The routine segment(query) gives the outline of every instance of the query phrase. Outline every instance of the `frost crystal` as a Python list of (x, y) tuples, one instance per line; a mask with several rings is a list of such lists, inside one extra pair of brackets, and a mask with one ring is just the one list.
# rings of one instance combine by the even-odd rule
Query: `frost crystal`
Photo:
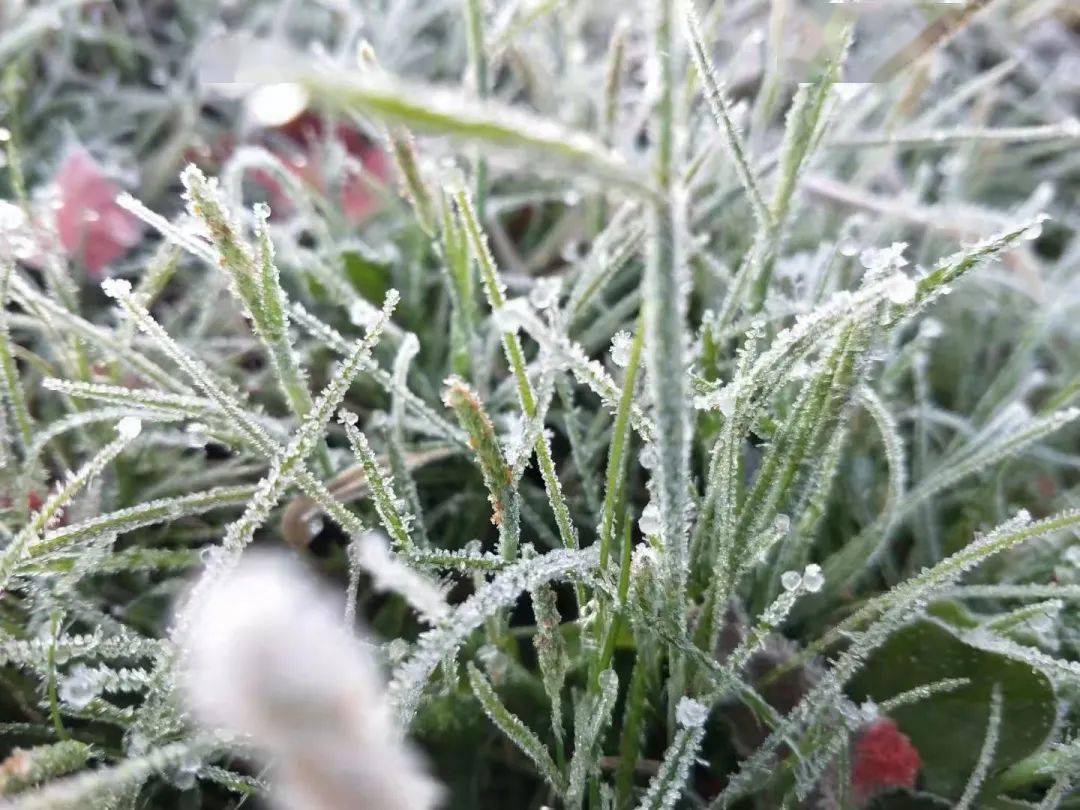
[(887, 248), (873, 248), (865, 250), (859, 256), (860, 261), (867, 270), (876, 271), (897, 270), (908, 263), (903, 254), (907, 247), (907, 243), (899, 242), (894, 242)]
[(631, 348), (633, 340), (631, 334), (627, 331), (623, 330), (616, 333), (612, 338), (611, 351), (611, 356), (612, 362), (621, 367), (626, 367), (630, 360)]
[(708, 710), (706, 706), (696, 700), (686, 697), (682, 697), (676, 707), (676, 719), (679, 725), (683, 727), (692, 728), (700, 727), (706, 722), (708, 715)]
[(557, 305), (562, 286), (561, 277), (545, 277), (537, 280), (529, 295), (529, 302), (535, 307), (542, 310), (550, 308)]

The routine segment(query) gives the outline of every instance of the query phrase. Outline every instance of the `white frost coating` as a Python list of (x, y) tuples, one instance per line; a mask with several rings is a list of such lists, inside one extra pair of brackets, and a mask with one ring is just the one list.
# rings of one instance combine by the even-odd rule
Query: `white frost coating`
[(373, 810), (422, 810), (435, 807), (442, 791), (425, 772), (417, 755), (402, 739), (393, 721), (377, 668), (367, 647), (340, 622), (340, 605), (296, 563), (283, 555), (247, 555), (230, 575), (215, 582), (189, 610), (188, 633), (180, 639), (182, 689), (195, 716), (206, 725), (248, 735), (276, 762), (275, 797), (280, 807), (303, 807), (312, 810), (338, 810), (355, 806), (356, 797), (363, 796), (365, 808)]
[(142, 421), (138, 417), (132, 416), (127, 416), (120, 419), (117, 424), (117, 432), (120, 437), (127, 440), (131, 440), (137, 437), (141, 433), (142, 427)]
[(683, 727), (692, 728), (702, 726), (706, 722), (708, 715), (708, 708), (703, 704), (696, 700), (686, 697), (682, 697), (676, 707), (676, 719), (679, 725)]
[(555, 550), (539, 557), (521, 561), (505, 569), (450, 613), (441, 624), (420, 636), (412, 656), (395, 670), (390, 686), (391, 698), (395, 705), (399, 722), (406, 724), (411, 721), (430, 675), (448, 655), (452, 655), (468, 636), (488, 618), (501, 609), (514, 603), (524, 591), (532, 591), (546, 582), (572, 576), (586, 576), (598, 564), (598, 549), (593, 546), (584, 550)]

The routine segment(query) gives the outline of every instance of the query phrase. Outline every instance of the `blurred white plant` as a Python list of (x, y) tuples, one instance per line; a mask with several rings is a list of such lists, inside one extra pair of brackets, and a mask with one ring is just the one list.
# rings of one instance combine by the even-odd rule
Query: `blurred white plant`
[(367, 646), (342, 624), (340, 606), (297, 563), (283, 555), (248, 554), (230, 575), (216, 582), (198, 603), (190, 606), (184, 625), (192, 630), (180, 640), (183, 662), (181, 682), (189, 706), (201, 724), (247, 736), (269, 756), (276, 773), (273, 795), (278, 807), (311, 810), (420, 810), (437, 806), (442, 789), (427, 773), (418, 754), (404, 741), (390, 714), (380, 675)]

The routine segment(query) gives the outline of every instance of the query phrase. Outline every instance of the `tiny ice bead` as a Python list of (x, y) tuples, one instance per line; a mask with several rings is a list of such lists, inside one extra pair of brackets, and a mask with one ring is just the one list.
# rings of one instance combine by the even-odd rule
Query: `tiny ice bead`
[(120, 437), (128, 440), (133, 439), (140, 434), (142, 427), (142, 422), (138, 417), (130, 416), (121, 418), (117, 424), (117, 432)]
[(802, 576), (799, 572), (792, 570), (784, 572), (781, 576), (781, 584), (784, 589), (788, 591), (792, 591), (798, 588), (802, 582)]

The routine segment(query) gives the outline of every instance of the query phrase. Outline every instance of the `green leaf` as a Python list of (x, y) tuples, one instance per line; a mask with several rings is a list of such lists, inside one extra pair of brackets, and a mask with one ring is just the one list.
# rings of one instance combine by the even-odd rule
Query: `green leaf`
[(853, 680), (849, 689), (857, 700), (869, 698), (879, 702), (919, 685), (949, 678), (968, 678), (971, 684), (894, 711), (893, 718), (919, 751), (923, 764), (920, 780), (928, 791), (955, 798), (960, 795), (976, 763), (987, 726), (991, 693), (995, 684), (1000, 683), (1003, 696), (1002, 730), (991, 770), (991, 774), (1041, 749), (1054, 726), (1056, 701), (1053, 689), (1045, 674), (1020, 661), (967, 645), (952, 628), (933, 620), (921, 620), (898, 631), (870, 657), (861, 674)]

